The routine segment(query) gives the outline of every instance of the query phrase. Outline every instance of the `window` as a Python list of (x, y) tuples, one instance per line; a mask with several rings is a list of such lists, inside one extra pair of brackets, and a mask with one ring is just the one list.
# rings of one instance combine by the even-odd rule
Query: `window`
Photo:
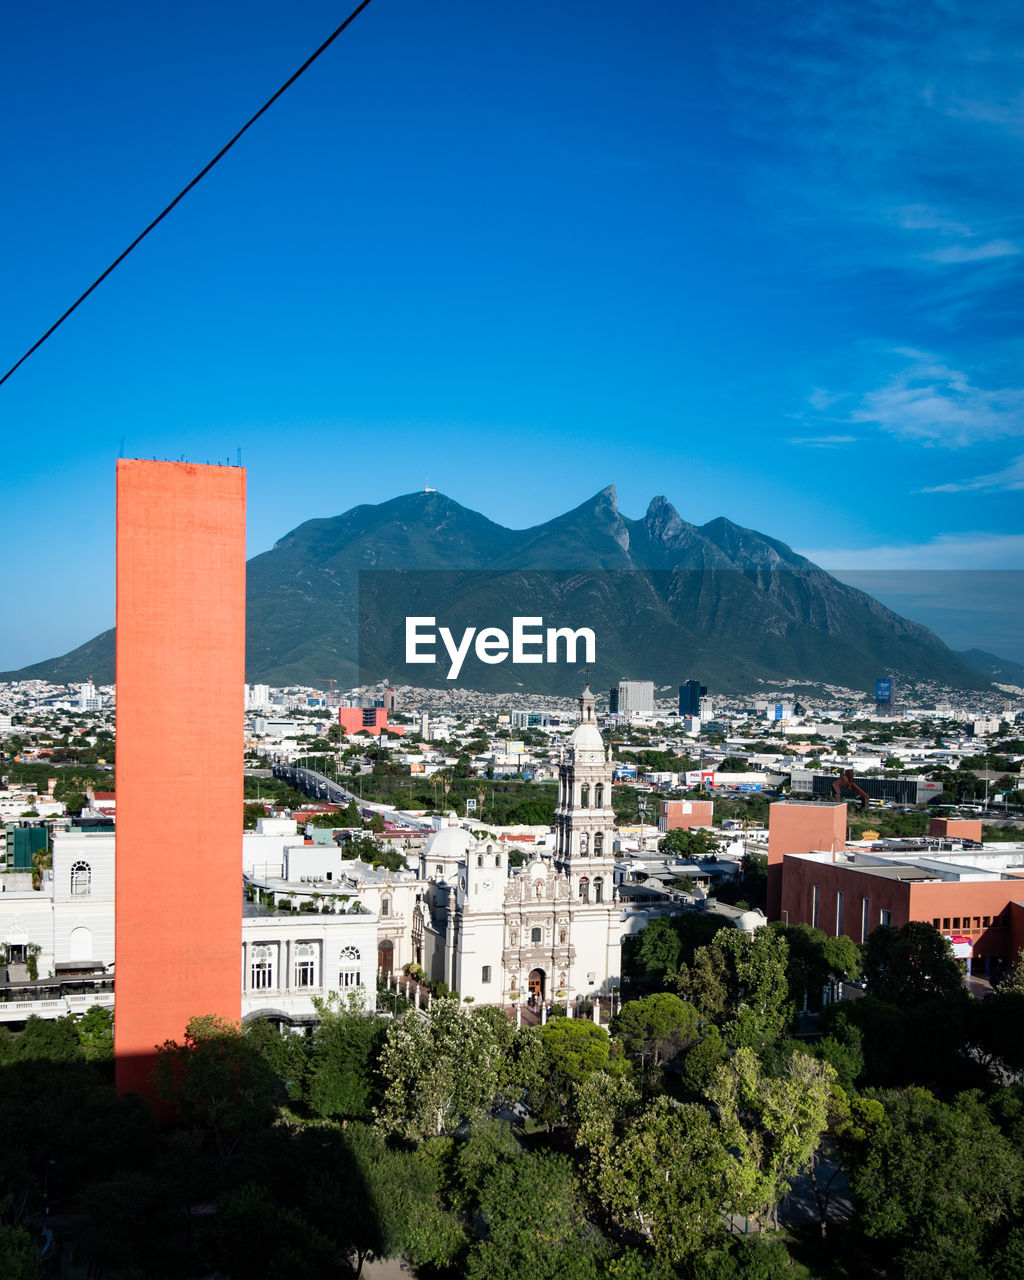
[(298, 942), (295, 947), (294, 984), (295, 988), (307, 988), (317, 986), (317, 944), (310, 942)]
[(934, 928), (937, 930), (940, 928), (940, 918), (933, 918), (932, 923)]
[(597, 784), (595, 787), (595, 808), (604, 808), (604, 789), (603, 784)]
[(275, 949), (269, 945), (254, 945), (251, 949), (250, 984), (252, 990), (267, 990), (275, 987)]
[(597, 878), (594, 882), (594, 899), (595, 903), (603, 903), (603, 882), (601, 878)]
[(590, 807), (590, 788), (588, 784), (581, 785), (580, 795), (581, 799), (580, 801), (581, 807), (585, 809)]
[(436, 864), (435, 871), (438, 876), (443, 875), (443, 868), (442, 864)]
[(491, 982), (491, 966), (487, 965), (483, 965), (481, 973), (481, 982), (487, 984)]
[(361, 985), (360, 961), (360, 953), (358, 948), (349, 946), (342, 949), (340, 959), (339, 985), (341, 989), (356, 987)]
[(585, 877), (580, 879), (579, 884), (579, 897), (581, 901), (585, 903), (589, 902), (589, 880)]
[(390, 916), (390, 899), (386, 898), (383, 898), (381, 904), (381, 915), (385, 917)]
[(869, 922), (870, 918), (869, 913), (869, 898), (862, 898), (862, 905), (861, 928), (861, 942), (866, 941), (870, 927)]
[(843, 931), (843, 919), (844, 895), (841, 891), (837, 893), (836, 920), (836, 937), (842, 936)]
[(477, 859), (477, 863), (478, 867), (483, 867), (484, 864), (483, 855), (478, 855)]
[(601, 857), (603, 853), (603, 833), (597, 832), (594, 836), (594, 853), (595, 857)]
[(542, 942), (542, 929), (538, 927), (531, 928), (531, 942), (536, 944)]
[(891, 911), (883, 908), (880, 912), (880, 923), (887, 926), (891, 924)]
[(961, 926), (961, 921), (960, 917), (954, 917), (952, 921), (952, 926), (955, 931), (959, 931)]
[(990, 916), (983, 916), (983, 927), (988, 928), (990, 925)]
[(820, 895), (818, 886), (814, 884), (812, 892), (812, 927), (816, 929), (819, 927), (819, 901)]
[(949, 931), (951, 926), (951, 921), (949, 917), (943, 918), (942, 925), (942, 929), (945, 931)]
[(91, 866), (82, 860), (73, 864), (71, 871), (71, 879), (70, 888), (72, 896), (91, 896)]

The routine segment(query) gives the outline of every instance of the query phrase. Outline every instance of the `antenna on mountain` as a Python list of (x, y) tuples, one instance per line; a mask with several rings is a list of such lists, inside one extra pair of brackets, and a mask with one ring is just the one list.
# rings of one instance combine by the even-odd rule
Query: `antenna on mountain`
[(429, 479), (425, 480), (424, 491), (426, 493), (432, 493), (437, 490), (429, 485)]

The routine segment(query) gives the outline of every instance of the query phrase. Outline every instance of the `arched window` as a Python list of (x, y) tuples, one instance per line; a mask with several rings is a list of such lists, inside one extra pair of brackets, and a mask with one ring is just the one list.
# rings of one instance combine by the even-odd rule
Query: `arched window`
[(254, 990), (265, 990), (272, 989), (276, 984), (275, 980), (276, 956), (274, 946), (259, 944), (252, 947), (250, 952), (251, 958), (250, 987)]
[(600, 877), (594, 880), (594, 899), (595, 903), (603, 903), (603, 881)]
[(584, 902), (589, 902), (589, 883), (588, 878), (584, 877), (579, 880), (579, 899)]
[(71, 871), (70, 889), (72, 896), (91, 896), (91, 866), (82, 860), (73, 864)]
[(595, 857), (600, 857), (603, 853), (603, 845), (604, 837), (602, 832), (597, 832), (594, 836), (594, 853)]
[(294, 976), (294, 986), (300, 988), (315, 987), (319, 985), (317, 972), (318, 968), (318, 945), (313, 942), (299, 942), (295, 945)]
[(595, 808), (604, 808), (604, 789), (603, 784), (597, 784), (595, 787)]
[(582, 784), (580, 792), (580, 806), (585, 809), (590, 807), (590, 789), (589, 784)]
[(339, 986), (343, 989), (361, 986), (361, 958), (358, 948), (350, 946), (342, 949), (340, 959)]
[(579, 850), (580, 856), (585, 857), (588, 855), (589, 849), (589, 837), (587, 832), (581, 832), (579, 839)]
[(70, 936), (69, 957), (71, 961), (88, 960), (93, 960), (93, 941), (91, 929), (84, 927), (78, 927), (73, 929)]

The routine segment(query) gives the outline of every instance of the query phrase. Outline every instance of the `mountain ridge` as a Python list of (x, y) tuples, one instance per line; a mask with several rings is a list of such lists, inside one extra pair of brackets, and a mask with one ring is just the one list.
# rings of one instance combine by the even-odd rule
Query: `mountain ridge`
[[(496, 576), (489, 594), (487, 580), (463, 581), (445, 579), (451, 606), (472, 618), (495, 617), (513, 595), (531, 613), (534, 596), (568, 617), (594, 616), (604, 638), (594, 680), (612, 682), (625, 673), (670, 684), (696, 673), (722, 691), (744, 687), (759, 679), (797, 678), (872, 688), (874, 677), (894, 671), (903, 679), (931, 678), (962, 688), (986, 688), (993, 676), (950, 649), (924, 626), (900, 617), (866, 594), (840, 582), (778, 540), (718, 516), (700, 527), (685, 520), (665, 495), (656, 495), (638, 520), (621, 515), (613, 484), (557, 517), (526, 529), (512, 530), (434, 490), (407, 494), (300, 524), (247, 564), (247, 678), (255, 683), (310, 684), (331, 675), (343, 685), (396, 672), (357, 667), (357, 605), (360, 571), (486, 571)], [(0, 675), (0, 679), (113, 680), (113, 631), (107, 631), (63, 656)], [(535, 691), (555, 692), (543, 682), (565, 678), (565, 671), (538, 667), (529, 671)], [(493, 667), (478, 673), (484, 687), (508, 687), (510, 669)]]

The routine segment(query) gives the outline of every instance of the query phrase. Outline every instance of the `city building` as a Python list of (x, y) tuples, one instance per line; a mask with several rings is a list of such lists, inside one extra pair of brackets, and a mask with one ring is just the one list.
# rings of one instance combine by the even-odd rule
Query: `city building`
[(620, 986), (622, 936), (631, 928), (614, 882), (614, 821), (611, 805), (612, 767), (594, 716), (594, 696), (587, 687), (580, 699), (580, 720), (560, 765), (554, 853), (548, 858), (539, 856), (510, 875), (506, 850), (498, 840), (475, 840), (470, 832), (455, 828), (442, 829), (427, 842), (420, 854), (421, 878), (429, 881), (423, 963), (432, 975), (477, 1002), (509, 1004), (520, 998), (547, 1002), (609, 995)]
[[(210, 1014), (237, 1021), (241, 1012), (238, 949), (241, 924), (239, 807), (242, 794), (241, 727), (244, 707), (245, 589), (245, 473), (241, 468), (123, 459), (117, 462), (116, 736), (117, 740), (116, 924), (117, 992), (115, 1031), (116, 1086), (152, 1097), (151, 1071), (157, 1046), (170, 1038), (180, 1039), (191, 1017)], [(167, 820), (167, 810), (182, 794), (202, 798), (202, 802), (176, 807), (174, 822)], [(173, 910), (164, 902), (169, 876), (180, 887)]]
[(701, 698), (707, 696), (708, 689), (697, 680), (692, 679), (679, 686), (678, 712), (680, 716), (700, 717), (700, 704)]
[(711, 827), (713, 820), (713, 801), (661, 800), (659, 804), (658, 828), (662, 833), (677, 829), (687, 830), (698, 827)]
[(385, 732), (396, 735), (402, 735), (405, 731), (403, 727), (388, 724), (388, 708), (381, 706), (340, 707), (338, 711), (338, 722), (348, 735), (363, 732), (374, 734)]
[(620, 681), (618, 688), (617, 713), (630, 719), (652, 719), (655, 713), (653, 681)]

